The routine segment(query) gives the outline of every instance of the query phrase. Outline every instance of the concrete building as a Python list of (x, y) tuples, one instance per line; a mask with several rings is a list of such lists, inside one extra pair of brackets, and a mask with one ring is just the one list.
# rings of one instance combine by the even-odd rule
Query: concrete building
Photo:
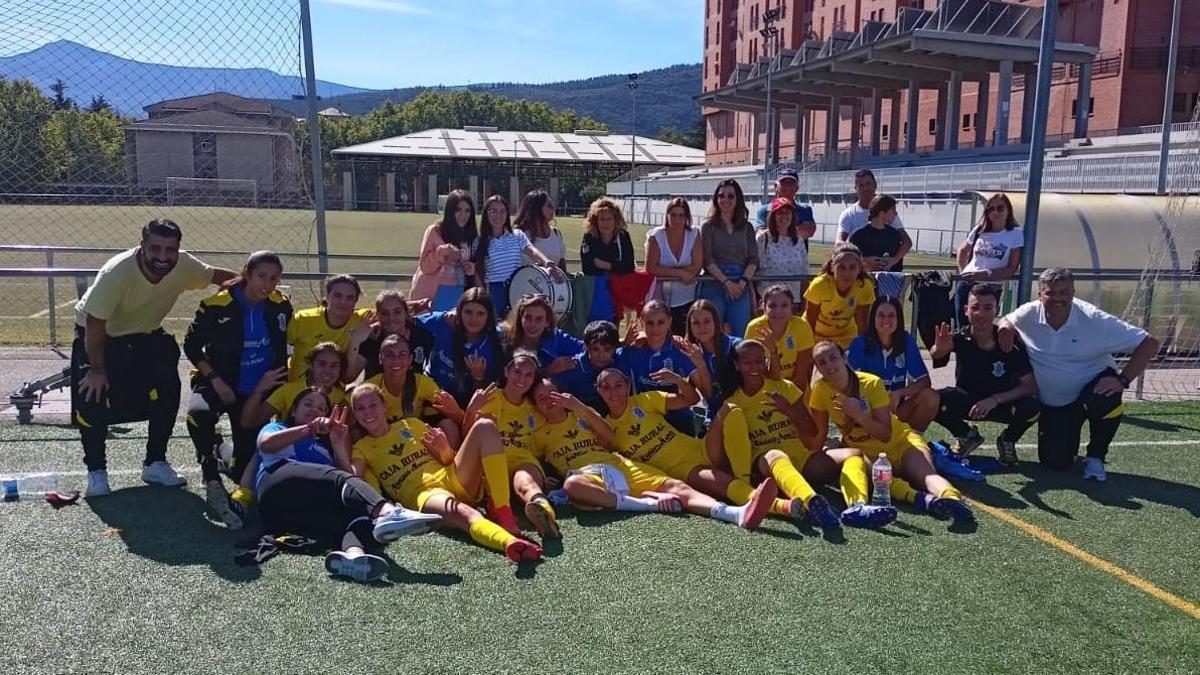
[(295, 120), (289, 113), (270, 104), (222, 92), (216, 92), (187, 98), (162, 101), (146, 107), (147, 119), (129, 124), (125, 127), (127, 175), (133, 187), (144, 190), (167, 190), (172, 183), (169, 179), (203, 179), (175, 182), (183, 191), (192, 193), (245, 192), (251, 180), (256, 199), (270, 198), (280, 202), (299, 191), (300, 173), (294, 140)]
[[(763, 163), (770, 148), (773, 161), (822, 162), (823, 168), (841, 168), (873, 156), (919, 156), (958, 149), (1021, 145), (1027, 141), (1033, 96), (1026, 96), (1037, 70), (1027, 57), (1003, 51), (1013, 40), (1038, 41), (1043, 0), (825, 0), (706, 0), (702, 105), (708, 128), (706, 160), (711, 165)], [(1061, 52), (1051, 73), (1052, 85), (1047, 133), (1049, 137), (1103, 136), (1160, 122), (1172, 0), (1059, 0), (1059, 48), (1087, 47), (1091, 57)], [(830, 57), (848, 49), (885, 49), (878, 41), (915, 30), (969, 33), (984, 36), (976, 50), (930, 51), (917, 41), (909, 42), (894, 59), (877, 61), (868, 53), (854, 62), (795, 68), (810, 57)], [(1176, 123), (1189, 120), (1200, 88), (1200, 4), (1183, 3), (1179, 68), (1173, 101)], [(768, 145), (765, 99), (757, 107), (720, 104), (712, 94), (735, 84), (765, 78), (767, 62), (780, 74), (782, 99), (775, 99), (775, 146)], [(774, 36), (762, 36), (765, 12), (775, 12)], [(1002, 110), (1002, 92), (1007, 92), (1008, 109)], [(789, 93), (801, 104), (788, 103)]]

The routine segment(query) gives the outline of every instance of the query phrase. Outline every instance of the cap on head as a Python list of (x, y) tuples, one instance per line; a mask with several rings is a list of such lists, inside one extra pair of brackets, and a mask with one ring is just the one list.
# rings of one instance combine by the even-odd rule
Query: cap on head
[(784, 208), (789, 208), (794, 209), (794, 202), (791, 198), (781, 197), (780, 198), (776, 198), (771, 202), (769, 210), (772, 213)]
[(796, 170), (789, 167), (779, 169), (777, 176), (777, 181), (791, 180), (798, 182), (798, 174)]

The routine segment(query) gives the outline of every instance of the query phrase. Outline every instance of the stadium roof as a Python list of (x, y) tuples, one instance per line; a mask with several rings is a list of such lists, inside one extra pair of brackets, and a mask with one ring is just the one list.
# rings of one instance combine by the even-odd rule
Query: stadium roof
[[(331, 152), (336, 156), (374, 156), (387, 158), (493, 160), (498, 162), (511, 161), (515, 158), (523, 162), (629, 164), (633, 150), (631, 136), (581, 133), (525, 132), (437, 128), (336, 149)], [(636, 136), (636, 162), (643, 165), (692, 166), (704, 164), (705, 159), (703, 150)]]

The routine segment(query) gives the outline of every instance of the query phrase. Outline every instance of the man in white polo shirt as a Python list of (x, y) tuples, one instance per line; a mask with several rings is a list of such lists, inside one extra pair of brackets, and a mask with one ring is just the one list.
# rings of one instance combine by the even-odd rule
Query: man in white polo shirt
[[(1123, 416), (1122, 395), (1132, 381), (1143, 372), (1158, 349), (1160, 343), (1145, 331), (1074, 297), (1073, 277), (1069, 269), (1051, 268), (1041, 272), (1038, 283), (1038, 298), (1023, 305), (1001, 320), (998, 329), (999, 346), (1006, 351), (1012, 348), (1015, 334), (1019, 334), (1029, 354), (1043, 407), (1038, 423), (1038, 452), (1041, 465), (1054, 470), (1065, 470), (1071, 467), (1078, 452), (1083, 422), (1088, 421), (1090, 439), (1084, 461), (1083, 479), (1106, 480), (1104, 460)], [(1113, 353), (1130, 353), (1128, 361), (1122, 370), (1117, 370)]]
[[(849, 206), (840, 214), (835, 243), (849, 242), (850, 236), (867, 225), (870, 215), (870, 206), (871, 202), (877, 194), (877, 181), (872, 171), (863, 168), (855, 173), (854, 185), (857, 201)], [(912, 240), (905, 231), (898, 214), (888, 225), (892, 228), (898, 230), (901, 238), (901, 248), (907, 251), (912, 248)]]

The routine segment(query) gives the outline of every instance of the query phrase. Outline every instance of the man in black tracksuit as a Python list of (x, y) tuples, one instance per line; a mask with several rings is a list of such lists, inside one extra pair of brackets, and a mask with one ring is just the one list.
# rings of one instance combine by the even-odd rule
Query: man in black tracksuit
[(287, 364), (286, 330), (293, 311), (289, 298), (275, 290), (282, 268), (277, 255), (267, 252), (255, 252), (250, 258), (238, 284), (202, 300), (184, 340), (184, 352), (194, 367), (191, 377), (192, 392), (188, 407), (187, 425), (202, 471), (209, 506), (233, 529), (242, 526), (241, 518), (231, 508), (218, 471), (216, 426), (222, 414), (227, 414), (230, 422), (234, 452), (230, 468), (233, 479), (238, 481), (255, 452), (258, 428), (243, 428), (240, 424), (242, 407), (261, 379)]

